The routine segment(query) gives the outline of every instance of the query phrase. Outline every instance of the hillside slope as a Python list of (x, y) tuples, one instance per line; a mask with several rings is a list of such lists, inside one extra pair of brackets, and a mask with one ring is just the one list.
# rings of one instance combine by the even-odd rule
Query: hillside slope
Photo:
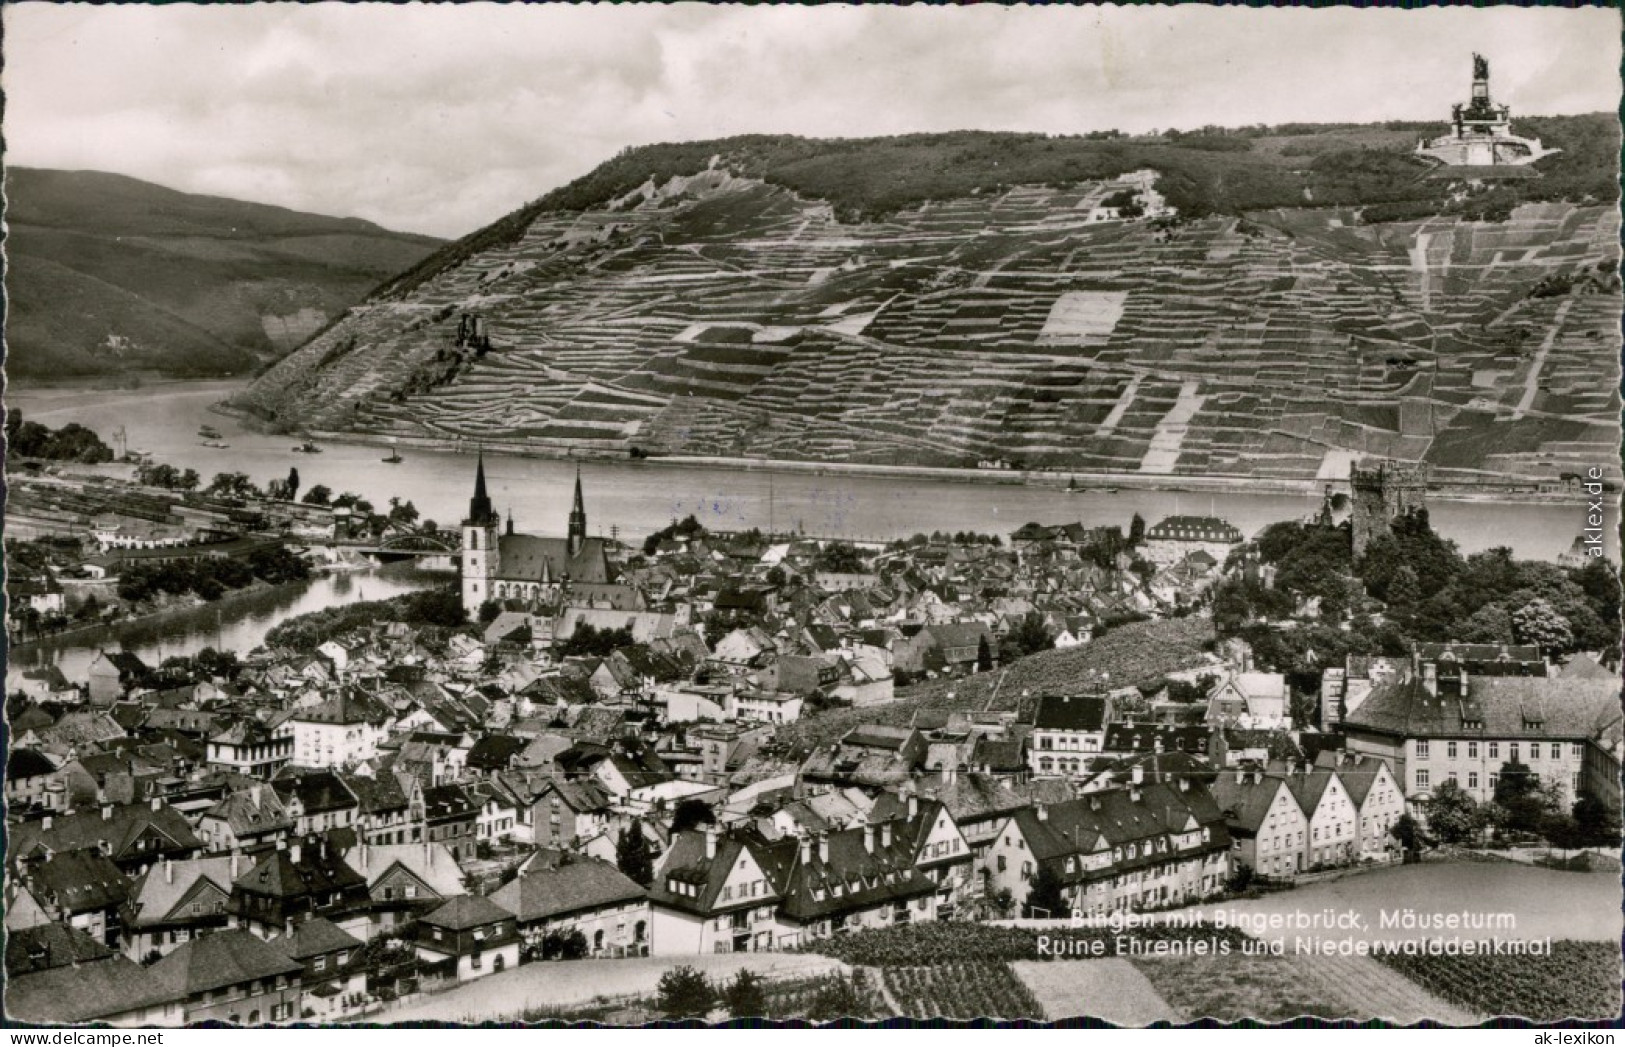
[(10, 303), (7, 368), (14, 377), (118, 374), (138, 370), (188, 376), (241, 373), (296, 346), (387, 278), (420, 261), (441, 243), (434, 238), (389, 232), (362, 220), (333, 218), (233, 200), (182, 193), (123, 176), (94, 172), (11, 168), (6, 177)]
[[(261, 378), (238, 404), (277, 425), (496, 442), (540, 452), (694, 454), (962, 466), (997, 458), (1028, 467), (1173, 475), (1210, 473), (1297, 478), (1345, 474), (1348, 458), (1369, 453), (1430, 462), (1448, 479), (1539, 478), (1616, 458), (1618, 426), (1617, 370), (1618, 291), (1613, 132), (1591, 117), (1529, 122), (1564, 153), (1543, 163), (1537, 177), (1473, 188), (1437, 178), (1407, 155), (1421, 125), (1109, 141), (969, 133), (844, 142), (758, 137), (630, 150), (587, 176), (424, 260)], [(1115, 221), (1111, 207), (1129, 197), (1154, 207), (1160, 196), (1179, 211), (1178, 221)]]

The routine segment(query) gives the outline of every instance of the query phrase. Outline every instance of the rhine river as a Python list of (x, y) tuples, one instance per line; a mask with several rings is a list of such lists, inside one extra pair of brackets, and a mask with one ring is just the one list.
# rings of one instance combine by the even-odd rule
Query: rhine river
[[(1136, 511), (1150, 524), (1176, 513), (1219, 515), (1250, 535), (1270, 522), (1306, 516), (1318, 508), (1318, 497), (1262, 492), (1181, 493), (1141, 490), (1071, 493), (1054, 488), (915, 477), (862, 476), (706, 466), (672, 466), (630, 461), (580, 464), (591, 532), (633, 542), (689, 513), (714, 530), (760, 528), (858, 540), (887, 540), (935, 530), (1009, 533), (1027, 522), (1126, 525)], [(54, 426), (77, 420), (112, 442), (113, 431), (123, 426), (130, 448), (150, 453), (156, 461), (195, 469), (206, 481), (219, 471), (243, 471), (260, 485), (297, 467), (303, 491), (321, 483), (336, 491), (355, 491), (382, 508), (392, 496), (412, 501), (426, 519), (454, 525), (465, 512), (474, 473), (474, 448), (460, 452), (402, 448), (403, 463), (385, 465), (380, 447), (322, 439), (320, 454), (293, 453), (294, 437), (257, 433), (208, 409), (241, 387), (239, 381), (153, 383), (141, 389), (25, 388), (8, 390), (7, 406), (20, 408), (25, 418)], [(1434, 526), (1468, 553), (1503, 544), (1521, 558), (1553, 560), (1568, 548), (1582, 526), (1584, 496), (1554, 494), (1549, 503), (1436, 502), (1430, 509)], [(576, 468), (573, 462), (488, 454), (486, 464), (490, 493), (500, 512), (512, 512), (517, 530), (564, 534)], [(337, 587), (351, 581), (370, 599), (390, 595), (381, 581), (322, 579), (287, 606), (254, 611), (279, 618), (358, 597)], [(204, 448), (197, 430), (206, 424), (219, 430), (229, 449)], [(253, 645), (229, 623), (221, 641), (244, 652)], [(175, 653), (212, 643), (210, 638), (174, 636)], [(1618, 558), (1617, 537), (1609, 526), (1609, 556)], [(126, 466), (97, 468), (126, 473)]]

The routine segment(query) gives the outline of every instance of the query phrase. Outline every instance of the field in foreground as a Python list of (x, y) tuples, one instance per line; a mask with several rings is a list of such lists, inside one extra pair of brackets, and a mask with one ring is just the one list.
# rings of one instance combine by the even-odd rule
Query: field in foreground
[(1127, 960), (1114, 958), (1088, 960), (1016, 962), (1008, 965), (1038, 1002), (1044, 1019), (1055, 1021), (1078, 1017), (1092, 1017), (1123, 1027), (1144, 1027), (1157, 1022), (1179, 1024), (1187, 1020), (1159, 994), (1148, 978)]
[(1621, 1011), (1621, 953), (1617, 942), (1556, 941), (1551, 956), (1383, 956), (1383, 963), (1448, 999), (1500, 1015), (1521, 1017), (1536, 1021), (1619, 1019)]

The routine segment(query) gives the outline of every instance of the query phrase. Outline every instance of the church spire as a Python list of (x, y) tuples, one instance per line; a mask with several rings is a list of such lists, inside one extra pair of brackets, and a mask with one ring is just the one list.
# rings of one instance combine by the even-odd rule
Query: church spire
[(573, 506), (570, 514), (568, 528), (568, 555), (574, 557), (579, 554), (584, 546), (587, 535), (587, 520), (584, 504), (580, 468), (578, 464), (576, 472)]
[(470, 502), (468, 520), (470, 524), (483, 526), (496, 523), (497, 517), (488, 494), (486, 478), (483, 463), (483, 447), (478, 452), (474, 492)]

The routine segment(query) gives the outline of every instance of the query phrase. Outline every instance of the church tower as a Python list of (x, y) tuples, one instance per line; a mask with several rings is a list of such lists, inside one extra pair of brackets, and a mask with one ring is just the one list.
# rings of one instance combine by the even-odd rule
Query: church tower
[(462, 602), (466, 613), (473, 617), (485, 601), (494, 598), (494, 582), (499, 566), (499, 518), (489, 499), (481, 449), (477, 462), (475, 485), (467, 517), (462, 524)]
[(578, 465), (576, 475), (573, 506), (569, 518), (567, 537), (567, 554), (572, 559), (579, 555), (584, 547), (587, 536), (587, 519), (584, 507), (580, 470)]

